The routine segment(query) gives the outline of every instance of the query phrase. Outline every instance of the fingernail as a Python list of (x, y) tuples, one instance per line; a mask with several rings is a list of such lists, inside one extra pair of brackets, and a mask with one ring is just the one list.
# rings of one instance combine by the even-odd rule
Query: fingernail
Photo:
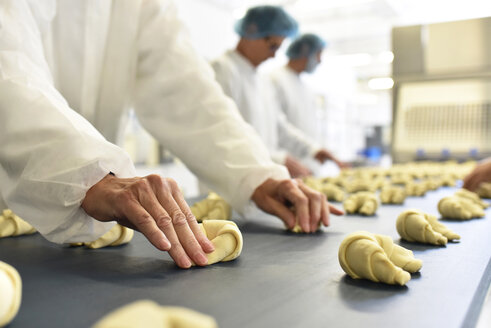
[(163, 236), (161, 240), (161, 248), (165, 250), (170, 250), (171, 246), (171, 244), (167, 238), (163, 235)]
[(201, 265), (205, 265), (208, 264), (208, 260), (206, 256), (202, 253), (200, 253), (202, 252), (198, 253), (196, 257), (197, 259), (197, 263)]
[(182, 262), (182, 264), (181, 262), (183, 268), (187, 268), (191, 267), (192, 263), (191, 262), (188, 258), (185, 258)]

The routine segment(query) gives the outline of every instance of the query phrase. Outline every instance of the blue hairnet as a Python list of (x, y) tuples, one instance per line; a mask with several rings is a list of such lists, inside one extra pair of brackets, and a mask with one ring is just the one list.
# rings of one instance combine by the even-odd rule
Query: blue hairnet
[(295, 59), (309, 57), (325, 48), (327, 44), (323, 39), (314, 34), (304, 34), (293, 41), (288, 48), (286, 53), (289, 59)]
[(291, 37), (296, 35), (298, 31), (298, 24), (293, 17), (288, 14), (283, 8), (276, 6), (258, 6), (249, 9), (246, 13), (244, 17), (237, 21), (235, 25), (235, 31), (242, 37), (248, 39), (258, 39), (270, 36), (276, 36)]

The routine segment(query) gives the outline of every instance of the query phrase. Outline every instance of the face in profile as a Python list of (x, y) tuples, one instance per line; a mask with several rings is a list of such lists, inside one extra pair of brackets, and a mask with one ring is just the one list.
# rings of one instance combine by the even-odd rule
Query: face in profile
[(279, 36), (268, 36), (257, 40), (258, 42), (257, 52), (258, 56), (262, 61), (266, 61), (267, 59), (275, 57), (276, 51), (281, 47), (283, 40), (284, 42), (285, 37)]

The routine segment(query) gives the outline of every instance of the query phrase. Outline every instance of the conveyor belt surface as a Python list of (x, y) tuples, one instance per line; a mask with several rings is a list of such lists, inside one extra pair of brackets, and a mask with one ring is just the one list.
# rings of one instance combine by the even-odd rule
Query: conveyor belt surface
[[(475, 325), (491, 279), (491, 210), (486, 210), (486, 218), (462, 222), (445, 221), (446, 225), (463, 237), (459, 243), (449, 243), (446, 247), (412, 244), (400, 240), (395, 228), (395, 219), (404, 208), (417, 208), (437, 215), (437, 201), (454, 192), (455, 188), (442, 188), (421, 198), (408, 198), (403, 206), (381, 206), (374, 217), (351, 216), (331, 217), (331, 226), (314, 235), (297, 235), (285, 232), (280, 221), (266, 215), (238, 223), (244, 238), (244, 251), (237, 260), (204, 268), (178, 269), (167, 254), (157, 251), (138, 233), (128, 246), (94, 250), (64, 247), (47, 242), (40, 235), (0, 239), (0, 259), (16, 267), (22, 277), (24, 286), (22, 305), (18, 315), (9, 327), (89, 327), (111, 310), (138, 299), (152, 299), (163, 305), (183, 306), (214, 316), (220, 327), (469, 327)], [(412, 250), (424, 263), (420, 274), (415, 274), (405, 287), (391, 286), (348, 278), (339, 266), (337, 257), (338, 247), (345, 235), (356, 230), (364, 230), (391, 236), (401, 245)]]

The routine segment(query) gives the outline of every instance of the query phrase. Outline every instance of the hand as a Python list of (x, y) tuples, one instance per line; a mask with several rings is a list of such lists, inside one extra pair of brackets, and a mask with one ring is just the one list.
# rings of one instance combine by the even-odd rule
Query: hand
[(330, 212), (336, 215), (344, 215), (343, 211), (328, 203), (325, 195), (308, 187), (300, 179), (288, 180), (280, 180), (268, 179), (255, 190), (251, 198), (259, 208), (268, 213), (279, 217), (284, 222), (288, 229), (292, 229), (298, 221), (304, 232), (314, 232), (318, 229), (320, 221), (325, 226), (329, 226), (329, 216)]
[(169, 178), (163, 178), (157, 175), (124, 179), (108, 175), (89, 189), (82, 204), (82, 208), (95, 219), (101, 221), (116, 221), (120, 224), (141, 232), (158, 250), (167, 251), (179, 267), (188, 268), (192, 265), (192, 261), (199, 265), (207, 265), (207, 259), (204, 252), (209, 253), (213, 251), (214, 247), (201, 230), (195, 218), (191, 212), (175, 181)]
[(328, 151), (324, 149), (320, 149), (315, 155), (314, 158), (321, 163), (323, 163), (328, 160), (330, 160), (334, 161), (339, 168), (342, 169), (351, 167), (352, 166), (348, 163), (347, 163), (340, 161), (335, 157)]
[(296, 178), (308, 176), (312, 175), (312, 172), (306, 167), (297, 160), (294, 158), (288, 155), (286, 158), (285, 162), (285, 166), (286, 166), (289, 172), (291, 177)]
[(477, 165), (475, 169), (469, 174), (465, 177), (464, 182), (463, 188), (467, 189), (471, 191), (475, 191), (477, 189), (481, 182), (491, 182), (491, 160), (489, 160)]

